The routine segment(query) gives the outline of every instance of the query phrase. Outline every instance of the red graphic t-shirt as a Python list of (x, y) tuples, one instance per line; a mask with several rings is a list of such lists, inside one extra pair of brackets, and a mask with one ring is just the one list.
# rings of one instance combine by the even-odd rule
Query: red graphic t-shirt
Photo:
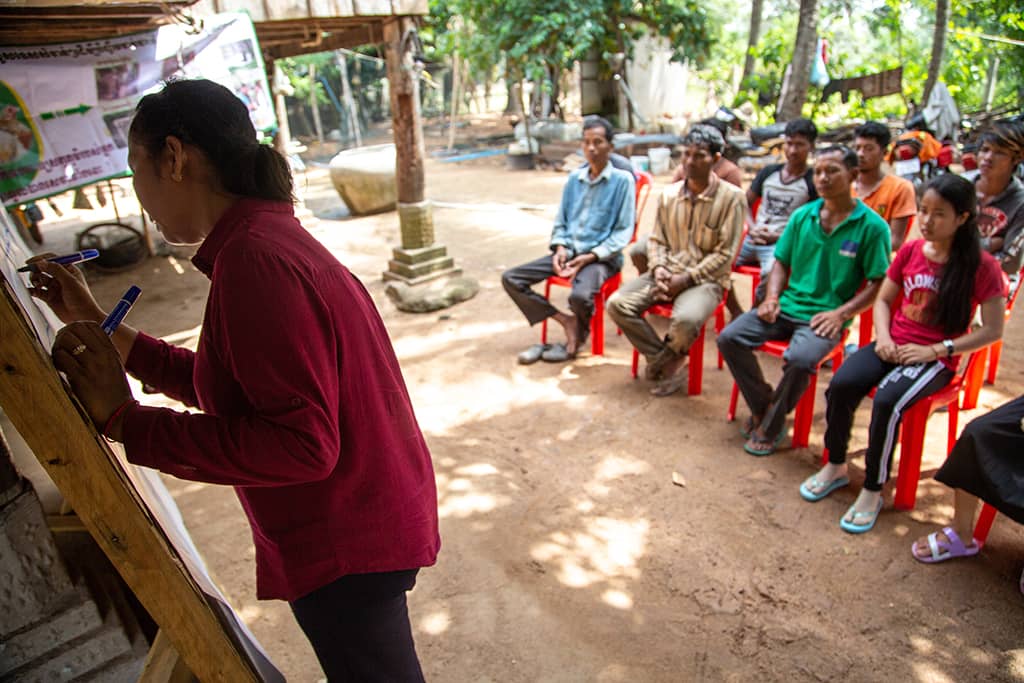
[[(926, 257), (923, 251), (925, 240), (914, 240), (903, 245), (894, 258), (887, 273), (887, 277), (901, 287), (901, 295), (897, 300), (890, 326), (890, 334), (895, 344), (934, 344), (947, 338), (942, 329), (934, 323), (939, 285), (943, 264), (933, 262)], [(989, 253), (982, 252), (971, 298), (974, 307), (994, 297), (1006, 295), (1007, 287), (1001, 268), (996, 260)], [(959, 363), (959, 356), (940, 360), (954, 371)]]

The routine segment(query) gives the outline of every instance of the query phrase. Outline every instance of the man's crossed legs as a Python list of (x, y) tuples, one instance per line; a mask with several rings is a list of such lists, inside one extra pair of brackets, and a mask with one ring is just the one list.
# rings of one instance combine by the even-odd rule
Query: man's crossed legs
[(573, 279), (569, 300), (570, 313), (566, 313), (558, 310), (543, 296), (534, 290), (532, 286), (554, 275), (552, 257), (548, 255), (505, 271), (502, 275), (502, 285), (532, 326), (548, 318), (554, 318), (564, 329), (566, 340), (564, 344), (549, 345), (546, 349), (540, 345), (532, 346), (520, 355), (520, 363), (530, 363), (542, 358), (553, 362), (569, 360), (574, 357), (589, 335), (591, 319), (595, 309), (594, 298), (605, 281), (619, 271), (619, 265), (611, 262), (600, 261), (583, 266)]
[[(820, 362), (839, 342), (840, 337), (828, 338), (817, 335), (807, 322), (781, 316), (773, 323), (764, 322), (754, 310), (743, 314), (724, 329), (718, 339), (718, 346), (751, 412), (751, 417), (743, 431), (749, 438), (743, 449), (754, 455), (769, 455), (782, 437), (787, 416), (798, 404)], [(767, 341), (789, 339), (789, 344), (784, 356), (783, 376), (778, 386), (774, 389), (766, 382), (760, 365), (753, 350)]]
[(686, 381), (685, 369), (690, 347), (696, 339), (702, 327), (722, 300), (723, 288), (716, 283), (704, 283), (684, 290), (678, 294), (672, 303), (672, 315), (665, 339), (660, 338), (642, 314), (654, 304), (655, 285), (652, 273), (648, 272), (622, 286), (608, 301), (609, 314), (638, 351), (644, 355), (647, 361), (645, 378), (658, 382), (650, 392), (656, 396), (667, 396), (679, 390)]

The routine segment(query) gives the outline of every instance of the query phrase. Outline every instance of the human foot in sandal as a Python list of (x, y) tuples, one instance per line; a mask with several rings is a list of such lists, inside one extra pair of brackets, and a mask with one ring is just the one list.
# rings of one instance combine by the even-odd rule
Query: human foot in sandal
[(912, 544), (912, 551), (914, 558), (923, 563), (939, 563), (953, 558), (974, 556), (979, 552), (980, 547), (973, 538), (970, 544), (964, 544), (960, 537), (952, 527), (948, 526), (919, 539)]
[(801, 485), (799, 489), (801, 497), (810, 502), (818, 502), (840, 488), (847, 486), (850, 480), (846, 474), (846, 464), (838, 465), (827, 463), (819, 472), (805, 480)]
[(880, 491), (878, 492), (862, 489), (857, 499), (840, 521), (840, 528), (849, 533), (858, 534), (870, 531), (875, 524), (884, 502)]
[(751, 433), (749, 438), (744, 445), (744, 451), (751, 455), (761, 457), (771, 455), (785, 436), (785, 429), (775, 436), (770, 437), (764, 433), (760, 426)]

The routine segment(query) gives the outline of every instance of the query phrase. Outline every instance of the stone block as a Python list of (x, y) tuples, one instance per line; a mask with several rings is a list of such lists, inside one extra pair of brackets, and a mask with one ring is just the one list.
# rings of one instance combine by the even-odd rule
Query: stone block
[(385, 144), (345, 150), (334, 157), (330, 163), (330, 176), (335, 189), (353, 214), (358, 215), (377, 213), (394, 209), (397, 203), (396, 168), (396, 153), (394, 144)]
[(43, 617), (38, 623), (7, 638), (0, 645), (0, 677), (90, 632), (102, 628), (103, 620), (97, 606), (82, 589), (69, 595), (69, 603), (56, 614)]
[(72, 591), (73, 587), (46, 523), (46, 519), (35, 493), (29, 489), (0, 510), (0, 615), (0, 639), (5, 639), (8, 635), (34, 623), (42, 616), (52, 613), (64, 596)]

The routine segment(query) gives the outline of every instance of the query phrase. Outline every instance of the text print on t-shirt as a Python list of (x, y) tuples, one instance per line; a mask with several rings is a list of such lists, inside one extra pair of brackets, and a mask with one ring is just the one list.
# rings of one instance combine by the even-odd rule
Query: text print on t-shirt
[(851, 240), (844, 240), (841, 244), (839, 251), (840, 255), (851, 258), (855, 258), (858, 250), (858, 243)]
[(931, 318), (930, 309), (936, 300), (939, 286), (939, 278), (932, 274), (919, 273), (914, 275), (905, 277), (903, 282), (904, 298), (906, 302), (903, 307), (903, 313), (910, 320), (923, 324), (930, 324)]

